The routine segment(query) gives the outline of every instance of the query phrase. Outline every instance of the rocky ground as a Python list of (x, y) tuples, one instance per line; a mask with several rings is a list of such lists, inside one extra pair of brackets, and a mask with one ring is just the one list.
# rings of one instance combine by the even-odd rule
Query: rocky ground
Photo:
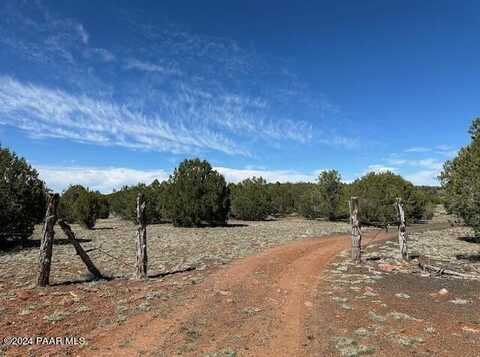
[[(413, 259), (409, 262), (402, 262), (399, 258), (397, 241), (393, 240), (370, 245), (365, 252), (366, 262), (360, 266), (351, 264), (348, 251), (344, 251), (332, 265), (325, 277), (326, 284), (318, 293), (317, 303), (319, 313), (312, 316), (310, 323), (312, 336), (329, 334), (330, 339), (318, 339), (310, 347), (312, 352), (319, 349), (343, 356), (377, 355), (382, 356), (450, 356), (454, 355), (471, 356), (480, 356), (480, 244), (475, 244), (470, 238), (472, 230), (462, 227), (448, 229), (411, 234), (409, 247)], [(423, 270), (417, 264), (426, 261), (430, 265), (465, 275), (457, 276)], [(332, 310), (324, 308), (332, 305)]]
[[(102, 273), (115, 277), (112, 281), (88, 282), (89, 277), (81, 261), (57, 225), (51, 274), (51, 287), (44, 289), (35, 288), (39, 241), (41, 234), (41, 226), (37, 226), (33, 238), (26, 247), (18, 247), (0, 252), (0, 337), (13, 336), (63, 336), (67, 330), (70, 335), (80, 336), (95, 328), (123, 324), (130, 316), (147, 311), (159, 316), (185, 301), (185, 291), (200, 283), (218, 267), (222, 267), (234, 259), (256, 254), (268, 248), (292, 241), (321, 236), (337, 232), (346, 232), (350, 229), (348, 224), (305, 220), (298, 218), (289, 218), (276, 221), (260, 222), (231, 221), (229, 227), (205, 228), (176, 228), (168, 224), (148, 226), (149, 274), (151, 278), (147, 283), (130, 280), (135, 269), (135, 227), (132, 223), (117, 219), (99, 220), (95, 230), (87, 230), (75, 225), (71, 225), (81, 243)], [(162, 274), (191, 267), (196, 270), (162, 277)], [(19, 355), (24, 355), (24, 351), (36, 351), (31, 345), (19, 350)]]
[[(148, 243), (148, 256), (149, 270), (153, 276), (163, 272), (193, 267), (202, 270), (209, 266), (225, 264), (231, 260), (255, 254), (265, 249), (292, 241), (320, 236), (338, 232), (349, 232), (349, 224), (307, 220), (300, 218), (289, 218), (275, 221), (258, 222), (230, 221), (228, 227), (204, 228), (175, 228), (171, 224), (151, 225), (147, 227)], [(77, 225), (72, 225), (72, 229), (99, 269), (105, 274), (117, 277), (131, 277), (135, 270), (135, 227), (133, 223), (118, 219), (98, 220), (95, 230), (84, 229)], [(29, 243), (29, 248), (18, 247), (12, 250), (0, 251), (0, 284), (12, 284), (17, 287), (28, 286), (35, 282), (38, 256), (39, 241), (42, 227), (37, 225), (33, 238)], [(53, 255), (51, 277), (52, 283), (62, 283), (86, 278), (83, 264), (59, 227), (56, 225), (56, 237)]]
[[(24, 356), (53, 355), (119, 355), (258, 356), (287, 353), (302, 356), (357, 356), (361, 355), (396, 356), (480, 356), (480, 281), (476, 279), (480, 266), (480, 245), (470, 239), (471, 230), (461, 227), (442, 229), (445, 225), (410, 227), (409, 247), (413, 259), (408, 264), (399, 260), (395, 238), (377, 230), (367, 234), (365, 241), (376, 241), (365, 248), (363, 265), (352, 265), (349, 259), (349, 235), (320, 236), (333, 232), (350, 231), (347, 224), (288, 219), (274, 222), (233, 222), (229, 228), (184, 229), (163, 225), (149, 227), (149, 245), (151, 277), (147, 282), (129, 279), (134, 269), (134, 225), (118, 220), (99, 221), (98, 230), (88, 231), (72, 226), (84, 247), (91, 250), (92, 258), (102, 271), (117, 277), (110, 281), (87, 282), (83, 280), (85, 269), (69, 244), (65, 244), (63, 234), (58, 233), (52, 270), (52, 286), (44, 289), (34, 288), (39, 244), (23, 250), (17, 248), (0, 254), (0, 336), (67, 336), (86, 337), (87, 343), (72, 347), (31, 345), (0, 348), (0, 354)], [(157, 274), (194, 266), (196, 270), (165, 276)], [(420, 269), (418, 262), (441, 268), (437, 273)], [(441, 273), (452, 271), (463, 275), (458, 277)], [(419, 231), (429, 227), (437, 230)]]

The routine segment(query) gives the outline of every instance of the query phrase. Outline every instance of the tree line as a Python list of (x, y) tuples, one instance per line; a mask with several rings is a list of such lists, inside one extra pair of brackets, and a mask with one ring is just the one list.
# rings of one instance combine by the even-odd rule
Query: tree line
[[(349, 217), (348, 200), (352, 195), (360, 198), (360, 219), (363, 224), (383, 225), (396, 223), (395, 198), (400, 197), (405, 204), (406, 220), (411, 223), (432, 218), (434, 204), (444, 203), (448, 211), (457, 215), (474, 228), (475, 236), (480, 236), (480, 118), (474, 120), (470, 129), (471, 143), (461, 149), (456, 158), (445, 163), (441, 178), (442, 188), (418, 187), (392, 172), (369, 173), (351, 183), (344, 183), (337, 170), (323, 171), (314, 183), (268, 183), (261, 177), (249, 178), (241, 182), (227, 184), (224, 177), (212, 168), (208, 162), (197, 159), (183, 161), (166, 181), (123, 187), (107, 196), (78, 185), (71, 186), (62, 193), (59, 206), (59, 217), (69, 222), (77, 222), (88, 228), (94, 227), (96, 219), (112, 215), (135, 221), (135, 202), (138, 192), (144, 193), (147, 202), (146, 213), (148, 223), (172, 222), (176, 226), (224, 225), (230, 217), (242, 220), (263, 220), (281, 215), (298, 214), (310, 219), (343, 220)], [(44, 218), (48, 189), (35, 170), (26, 161), (8, 149), (0, 147), (0, 242), (6, 239), (25, 239), (31, 235), (35, 224), (41, 223)]]
[(392, 172), (370, 173), (350, 184), (343, 183), (339, 171), (331, 170), (322, 172), (315, 183), (267, 183), (263, 177), (248, 178), (238, 183), (227, 184), (222, 176), (212, 168), (208, 162), (196, 159), (183, 161), (166, 182), (155, 181), (150, 185), (141, 184), (134, 186), (126, 186), (108, 196), (112, 215), (135, 221), (135, 202), (138, 192), (144, 192), (147, 203), (146, 213), (149, 223), (158, 223), (164, 221), (170, 221), (177, 226), (223, 225), (229, 217), (241, 220), (260, 220), (293, 214), (298, 214), (310, 219), (324, 218), (332, 221), (349, 219), (348, 199), (353, 195), (361, 198), (361, 219), (364, 224), (384, 225), (397, 223), (395, 205), (396, 198), (401, 197), (406, 206), (407, 216), (411, 223), (429, 219), (433, 216), (434, 194), (415, 186)]

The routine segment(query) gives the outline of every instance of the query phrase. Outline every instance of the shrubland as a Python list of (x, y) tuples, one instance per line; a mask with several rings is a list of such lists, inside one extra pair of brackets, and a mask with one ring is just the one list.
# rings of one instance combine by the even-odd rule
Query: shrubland
[(145, 193), (147, 204), (147, 218), (150, 223), (170, 221), (179, 226), (194, 226), (204, 224), (219, 224), (229, 217), (241, 220), (259, 220), (286, 215), (297, 214), (309, 219), (348, 220), (349, 214), (348, 200), (352, 196), (360, 196), (361, 208), (361, 219), (364, 224), (382, 225), (395, 223), (397, 219), (394, 203), (396, 198), (400, 197), (404, 203), (408, 221), (412, 223), (431, 218), (438, 194), (438, 188), (422, 187), (418, 188), (398, 175), (389, 172), (379, 173), (370, 173), (349, 184), (344, 183), (337, 170), (323, 171), (314, 183), (268, 183), (261, 177), (254, 177), (224, 186), (225, 179), (206, 162), (197, 159), (184, 161), (169, 179), (163, 182), (155, 181), (150, 185), (140, 184), (135, 186), (125, 187), (109, 196), (112, 214), (126, 219), (135, 220), (135, 211), (136, 197), (139, 192)]
[[(262, 220), (272, 217), (295, 214), (311, 219), (347, 220), (349, 215), (348, 201), (351, 196), (358, 196), (360, 200), (360, 215), (362, 223), (380, 225), (396, 223), (395, 199), (399, 196), (404, 203), (407, 219), (411, 223), (431, 218), (434, 204), (447, 200), (449, 210), (462, 216), (468, 224), (478, 226), (478, 171), (470, 169), (479, 165), (478, 123), (472, 130), (472, 144), (462, 150), (457, 158), (445, 165), (445, 171), (442, 177), (443, 188), (417, 187), (399, 176), (390, 172), (378, 173), (369, 173), (349, 184), (343, 182), (337, 170), (323, 171), (314, 183), (268, 183), (261, 177), (248, 178), (238, 183), (227, 184), (224, 177), (207, 162), (199, 159), (185, 160), (176, 168), (168, 180), (161, 182), (157, 180), (148, 185), (140, 183), (134, 186), (125, 186), (107, 196), (79, 185), (72, 185), (63, 192), (58, 209), (59, 217), (69, 222), (75, 222), (92, 229), (98, 218), (107, 218), (111, 215), (132, 221), (136, 221), (136, 198), (139, 193), (144, 193), (146, 200), (146, 217), (149, 224), (169, 221), (178, 226), (187, 227), (225, 224), (230, 217), (242, 220)], [(34, 224), (41, 222), (44, 214), (46, 189), (35, 170), (24, 161), (4, 148), (0, 150), (0, 169), (3, 174), (0, 184), (2, 236), (9, 232), (21, 232), (25, 236), (30, 236)]]
[[(264, 220), (274, 212), (273, 203), (272, 205), (273, 189), (268, 188), (266, 180), (261, 177), (254, 177), (252, 178), (246, 179), (237, 184), (232, 184), (229, 186), (231, 193), (231, 213), (233, 217), (242, 220)], [(283, 202), (277, 202), (281, 204)]]
[(99, 199), (100, 194), (92, 191), (80, 185), (72, 185), (63, 192), (59, 203), (58, 212), (58, 216), (70, 223), (77, 223), (89, 229), (93, 229), (94, 226), (98, 217), (98, 211), (100, 210)]
[(391, 172), (385, 172), (377, 173), (371, 172), (353, 182), (348, 188), (349, 192), (349, 196), (356, 196), (360, 198), (360, 220), (365, 224), (383, 225), (392, 224), (396, 224), (398, 220), (395, 205), (396, 198), (401, 198), (404, 205), (407, 222), (413, 223), (432, 218), (433, 212), (433, 204), (424, 193), (402, 177)]

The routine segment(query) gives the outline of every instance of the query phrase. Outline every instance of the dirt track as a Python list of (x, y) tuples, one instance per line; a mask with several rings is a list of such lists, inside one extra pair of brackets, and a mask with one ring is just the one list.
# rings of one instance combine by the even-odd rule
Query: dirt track
[[(164, 318), (155, 317), (147, 313), (134, 317), (122, 325), (103, 333), (94, 330), (87, 338), (89, 345), (80, 352), (85, 356), (137, 355), (168, 356), (177, 354), (197, 356), (208, 353), (221, 352), (228, 355), (228, 351), (237, 351), (237, 354), (248, 356), (304, 356), (308, 339), (306, 333), (305, 324), (311, 313), (316, 292), (321, 290), (322, 275), (327, 266), (339, 252), (350, 247), (350, 237), (346, 235), (337, 235), (319, 239), (302, 241), (270, 249), (260, 255), (242, 259), (213, 274), (203, 283), (192, 288), (184, 306), (174, 309)], [(364, 243), (391, 238), (392, 234), (378, 233), (365, 234)]]

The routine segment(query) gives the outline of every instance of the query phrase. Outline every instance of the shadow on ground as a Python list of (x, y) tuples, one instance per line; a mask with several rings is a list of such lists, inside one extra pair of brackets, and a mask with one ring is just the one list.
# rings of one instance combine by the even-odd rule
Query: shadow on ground
[[(4, 251), (7, 252), (16, 249), (21, 249), (40, 248), (41, 241), (37, 239), (33, 240), (26, 240), (10, 241), (2, 242), (0, 245), (0, 251)], [(71, 244), (68, 239), (54, 239), (54, 245), (64, 245)], [(84, 243), (91, 242), (91, 239), (81, 239), (77, 238), (76, 240), (80, 243)]]

